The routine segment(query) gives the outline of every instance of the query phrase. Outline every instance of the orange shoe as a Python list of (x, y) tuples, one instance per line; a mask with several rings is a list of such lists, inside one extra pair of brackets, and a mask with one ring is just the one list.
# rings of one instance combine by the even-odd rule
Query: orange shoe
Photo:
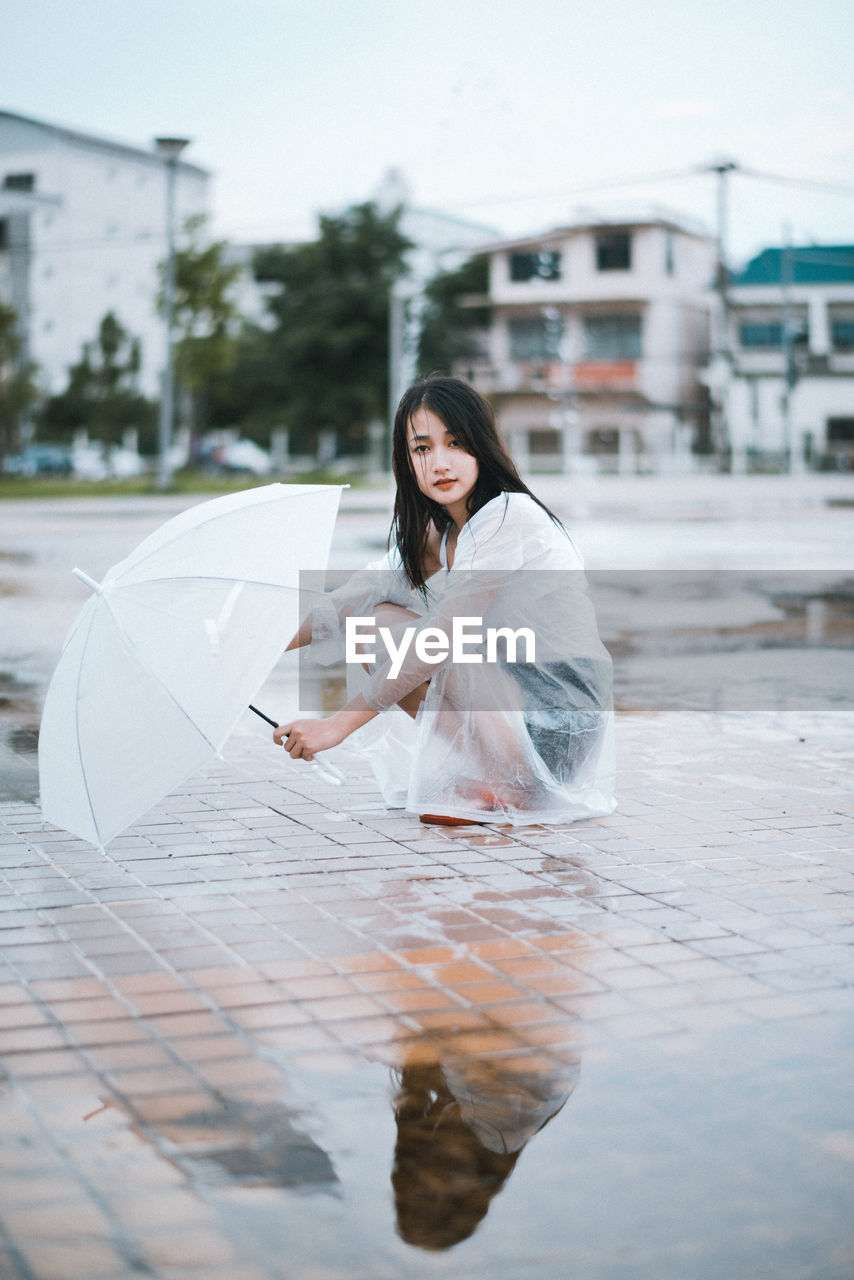
[(461, 825), (482, 825), (481, 821), (441, 815), (427, 814), (420, 814), (419, 819), (422, 823), (430, 825), (456, 826)]

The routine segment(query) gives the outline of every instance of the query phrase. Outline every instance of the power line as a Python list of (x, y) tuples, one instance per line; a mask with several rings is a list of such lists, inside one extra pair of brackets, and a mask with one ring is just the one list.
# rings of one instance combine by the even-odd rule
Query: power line
[[(531, 202), (545, 199), (560, 198), (611, 190), (680, 180), (717, 172), (721, 166), (712, 164), (634, 175), (630, 177), (606, 179), (599, 182), (582, 184), (537, 192), (508, 194), (480, 198), (476, 200), (451, 202), (449, 208), (471, 208)], [(726, 162), (727, 171), (746, 177), (839, 195), (854, 195), (854, 186), (827, 180), (804, 178), (791, 175), (779, 175), (743, 166), (734, 162)]]
[(545, 191), (522, 194), (518, 193), (476, 199), (476, 200), (451, 202), (449, 207), (470, 208), (528, 202), (536, 200), (586, 194), (623, 187), (629, 187), (679, 179), (698, 175), (702, 170), (695, 167), (630, 176), (625, 178), (616, 178)]
[(799, 178), (791, 176), (768, 173), (764, 171), (736, 166), (736, 172), (760, 180), (821, 191), (834, 194), (854, 196), (854, 185), (850, 185), (815, 179)]

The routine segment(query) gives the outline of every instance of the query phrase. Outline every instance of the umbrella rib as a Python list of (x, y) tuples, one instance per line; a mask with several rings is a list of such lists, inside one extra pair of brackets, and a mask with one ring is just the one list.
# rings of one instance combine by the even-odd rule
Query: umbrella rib
[[(98, 845), (103, 848), (100, 825), (95, 814), (95, 809), (84, 764), (84, 756), (83, 745), (80, 735), (80, 721), (78, 710), (80, 703), (80, 683), (82, 676), (82, 663), (76, 672), (75, 689), (75, 736), (77, 740), (78, 757), (81, 762), (81, 773), (87, 802), (93, 826), (98, 838)], [(94, 621), (94, 611), (87, 630), (90, 632)]]
[(184, 574), (178, 573), (171, 573), (156, 577), (146, 577), (139, 580), (125, 583), (120, 579), (115, 580), (111, 585), (116, 589), (127, 589), (134, 586), (146, 586), (154, 583), (187, 582), (196, 581), (207, 582), (242, 583), (248, 585), (256, 585), (272, 587), (282, 591), (300, 591), (299, 587), (286, 584), (272, 580), (250, 578), (240, 575), (205, 574), (197, 572)]
[(137, 646), (127, 632), (120, 619), (112, 608), (108, 598), (104, 595), (106, 605), (112, 617), (118, 632), (130, 654), (143, 670), (167, 696), (181, 714), (214, 753), (218, 753), (218, 748), (193, 719), (168, 687), (144, 660)]

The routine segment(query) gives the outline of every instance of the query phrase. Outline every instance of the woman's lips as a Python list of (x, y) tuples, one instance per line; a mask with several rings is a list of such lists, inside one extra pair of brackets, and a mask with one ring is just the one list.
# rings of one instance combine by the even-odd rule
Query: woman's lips
[(435, 487), (442, 489), (449, 488), (453, 486), (457, 482), (454, 480), (443, 480), (435, 482)]

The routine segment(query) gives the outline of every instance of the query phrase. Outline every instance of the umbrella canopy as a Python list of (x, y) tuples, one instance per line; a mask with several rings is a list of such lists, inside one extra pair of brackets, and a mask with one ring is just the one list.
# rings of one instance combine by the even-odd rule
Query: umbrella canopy
[(111, 570), (100, 584), (75, 570), (94, 592), (72, 627), (47, 693), (40, 732), (39, 765), (42, 814), (49, 821), (102, 847), (218, 752), (301, 622), (300, 571), (325, 569), (342, 486), (273, 484), (204, 502), (168, 521)]

